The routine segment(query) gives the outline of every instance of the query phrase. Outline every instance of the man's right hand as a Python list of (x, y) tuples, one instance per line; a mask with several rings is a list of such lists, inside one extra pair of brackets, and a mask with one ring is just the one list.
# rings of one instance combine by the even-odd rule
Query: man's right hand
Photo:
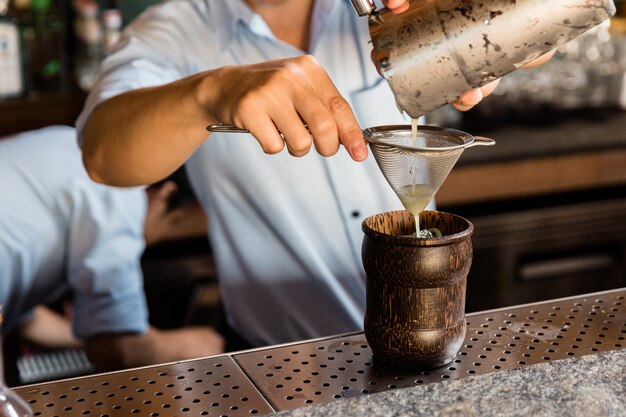
[(96, 106), (85, 123), (83, 131), (83, 162), (91, 178), (97, 182), (119, 186), (131, 186), (156, 183), (178, 169), (207, 139), (206, 126), (210, 124), (229, 124), (248, 129), (258, 141), (264, 151), (271, 154), (278, 153), (286, 146), (292, 155), (303, 156), (314, 145), (318, 153), (324, 156), (332, 156), (342, 144), (354, 161), (365, 161), (368, 151), (362, 132), (348, 103), (341, 95), (323, 68), (309, 54), (294, 58), (269, 61), (251, 65), (229, 66), (206, 71), (163, 85), (132, 90), (107, 99)]
[(302, 156), (309, 152), (311, 145), (323, 156), (333, 156), (342, 144), (355, 161), (363, 161), (367, 155), (367, 149), (361, 130), (349, 105), (339, 92), (325, 71), (311, 55), (271, 61), (251, 65), (224, 67), (207, 73), (205, 89), (200, 83), (200, 103), (206, 111), (209, 119), (220, 123), (231, 124), (249, 130), (267, 154), (279, 153), (286, 145), (292, 156)]

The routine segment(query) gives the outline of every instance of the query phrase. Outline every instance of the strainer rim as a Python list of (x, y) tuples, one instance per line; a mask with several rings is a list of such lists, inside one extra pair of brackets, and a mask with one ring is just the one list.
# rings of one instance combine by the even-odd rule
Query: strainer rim
[(378, 141), (374, 136), (375, 135), (397, 131), (404, 133), (410, 133), (412, 126), (407, 124), (405, 125), (384, 125), (371, 127), (363, 130), (363, 134), (366, 141), (371, 145), (401, 149), (412, 152), (416, 151), (425, 152), (441, 152), (457, 150), (466, 148), (474, 142), (474, 136), (466, 132), (455, 129), (444, 127), (429, 125), (418, 125), (420, 133), (426, 131), (431, 134), (438, 134), (444, 136), (452, 136), (461, 143), (457, 145), (433, 148), (416, 147), (387, 143)]

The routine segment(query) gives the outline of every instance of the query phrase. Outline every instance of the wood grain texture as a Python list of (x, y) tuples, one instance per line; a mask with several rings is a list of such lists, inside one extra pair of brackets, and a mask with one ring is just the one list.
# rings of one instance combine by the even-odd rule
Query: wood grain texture
[(362, 258), (367, 277), (367, 292), (365, 322), (365, 334), (376, 359), (391, 365), (427, 368), (442, 366), (453, 359), (461, 345), (465, 335), (465, 320), (464, 316), (466, 281), (472, 259), (471, 235), (473, 231), (473, 225), (463, 217), (441, 212), (422, 212), (421, 219), (424, 228), (438, 227), (442, 232), (443, 238), (423, 239), (403, 237), (415, 228), (413, 216), (404, 210), (380, 214), (370, 217), (363, 222), (364, 238), (362, 249)]

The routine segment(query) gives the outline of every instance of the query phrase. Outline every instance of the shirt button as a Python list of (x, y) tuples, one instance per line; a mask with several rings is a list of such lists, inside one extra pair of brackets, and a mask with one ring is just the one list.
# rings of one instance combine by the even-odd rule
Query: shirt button
[(361, 216), (360, 211), (356, 210), (355, 210), (351, 212), (351, 216), (354, 218), (357, 218)]

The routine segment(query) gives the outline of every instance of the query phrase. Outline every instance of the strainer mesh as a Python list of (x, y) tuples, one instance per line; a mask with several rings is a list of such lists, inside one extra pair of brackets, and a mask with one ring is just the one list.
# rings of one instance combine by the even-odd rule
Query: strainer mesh
[(400, 132), (396, 131), (370, 137), (368, 141), (373, 154), (383, 174), (392, 188), (409, 211), (413, 211), (411, 207), (416, 206), (419, 212), (430, 201), (445, 180), (463, 151), (462, 141), (456, 138), (444, 135), (420, 133), (414, 141), (410, 132)]

